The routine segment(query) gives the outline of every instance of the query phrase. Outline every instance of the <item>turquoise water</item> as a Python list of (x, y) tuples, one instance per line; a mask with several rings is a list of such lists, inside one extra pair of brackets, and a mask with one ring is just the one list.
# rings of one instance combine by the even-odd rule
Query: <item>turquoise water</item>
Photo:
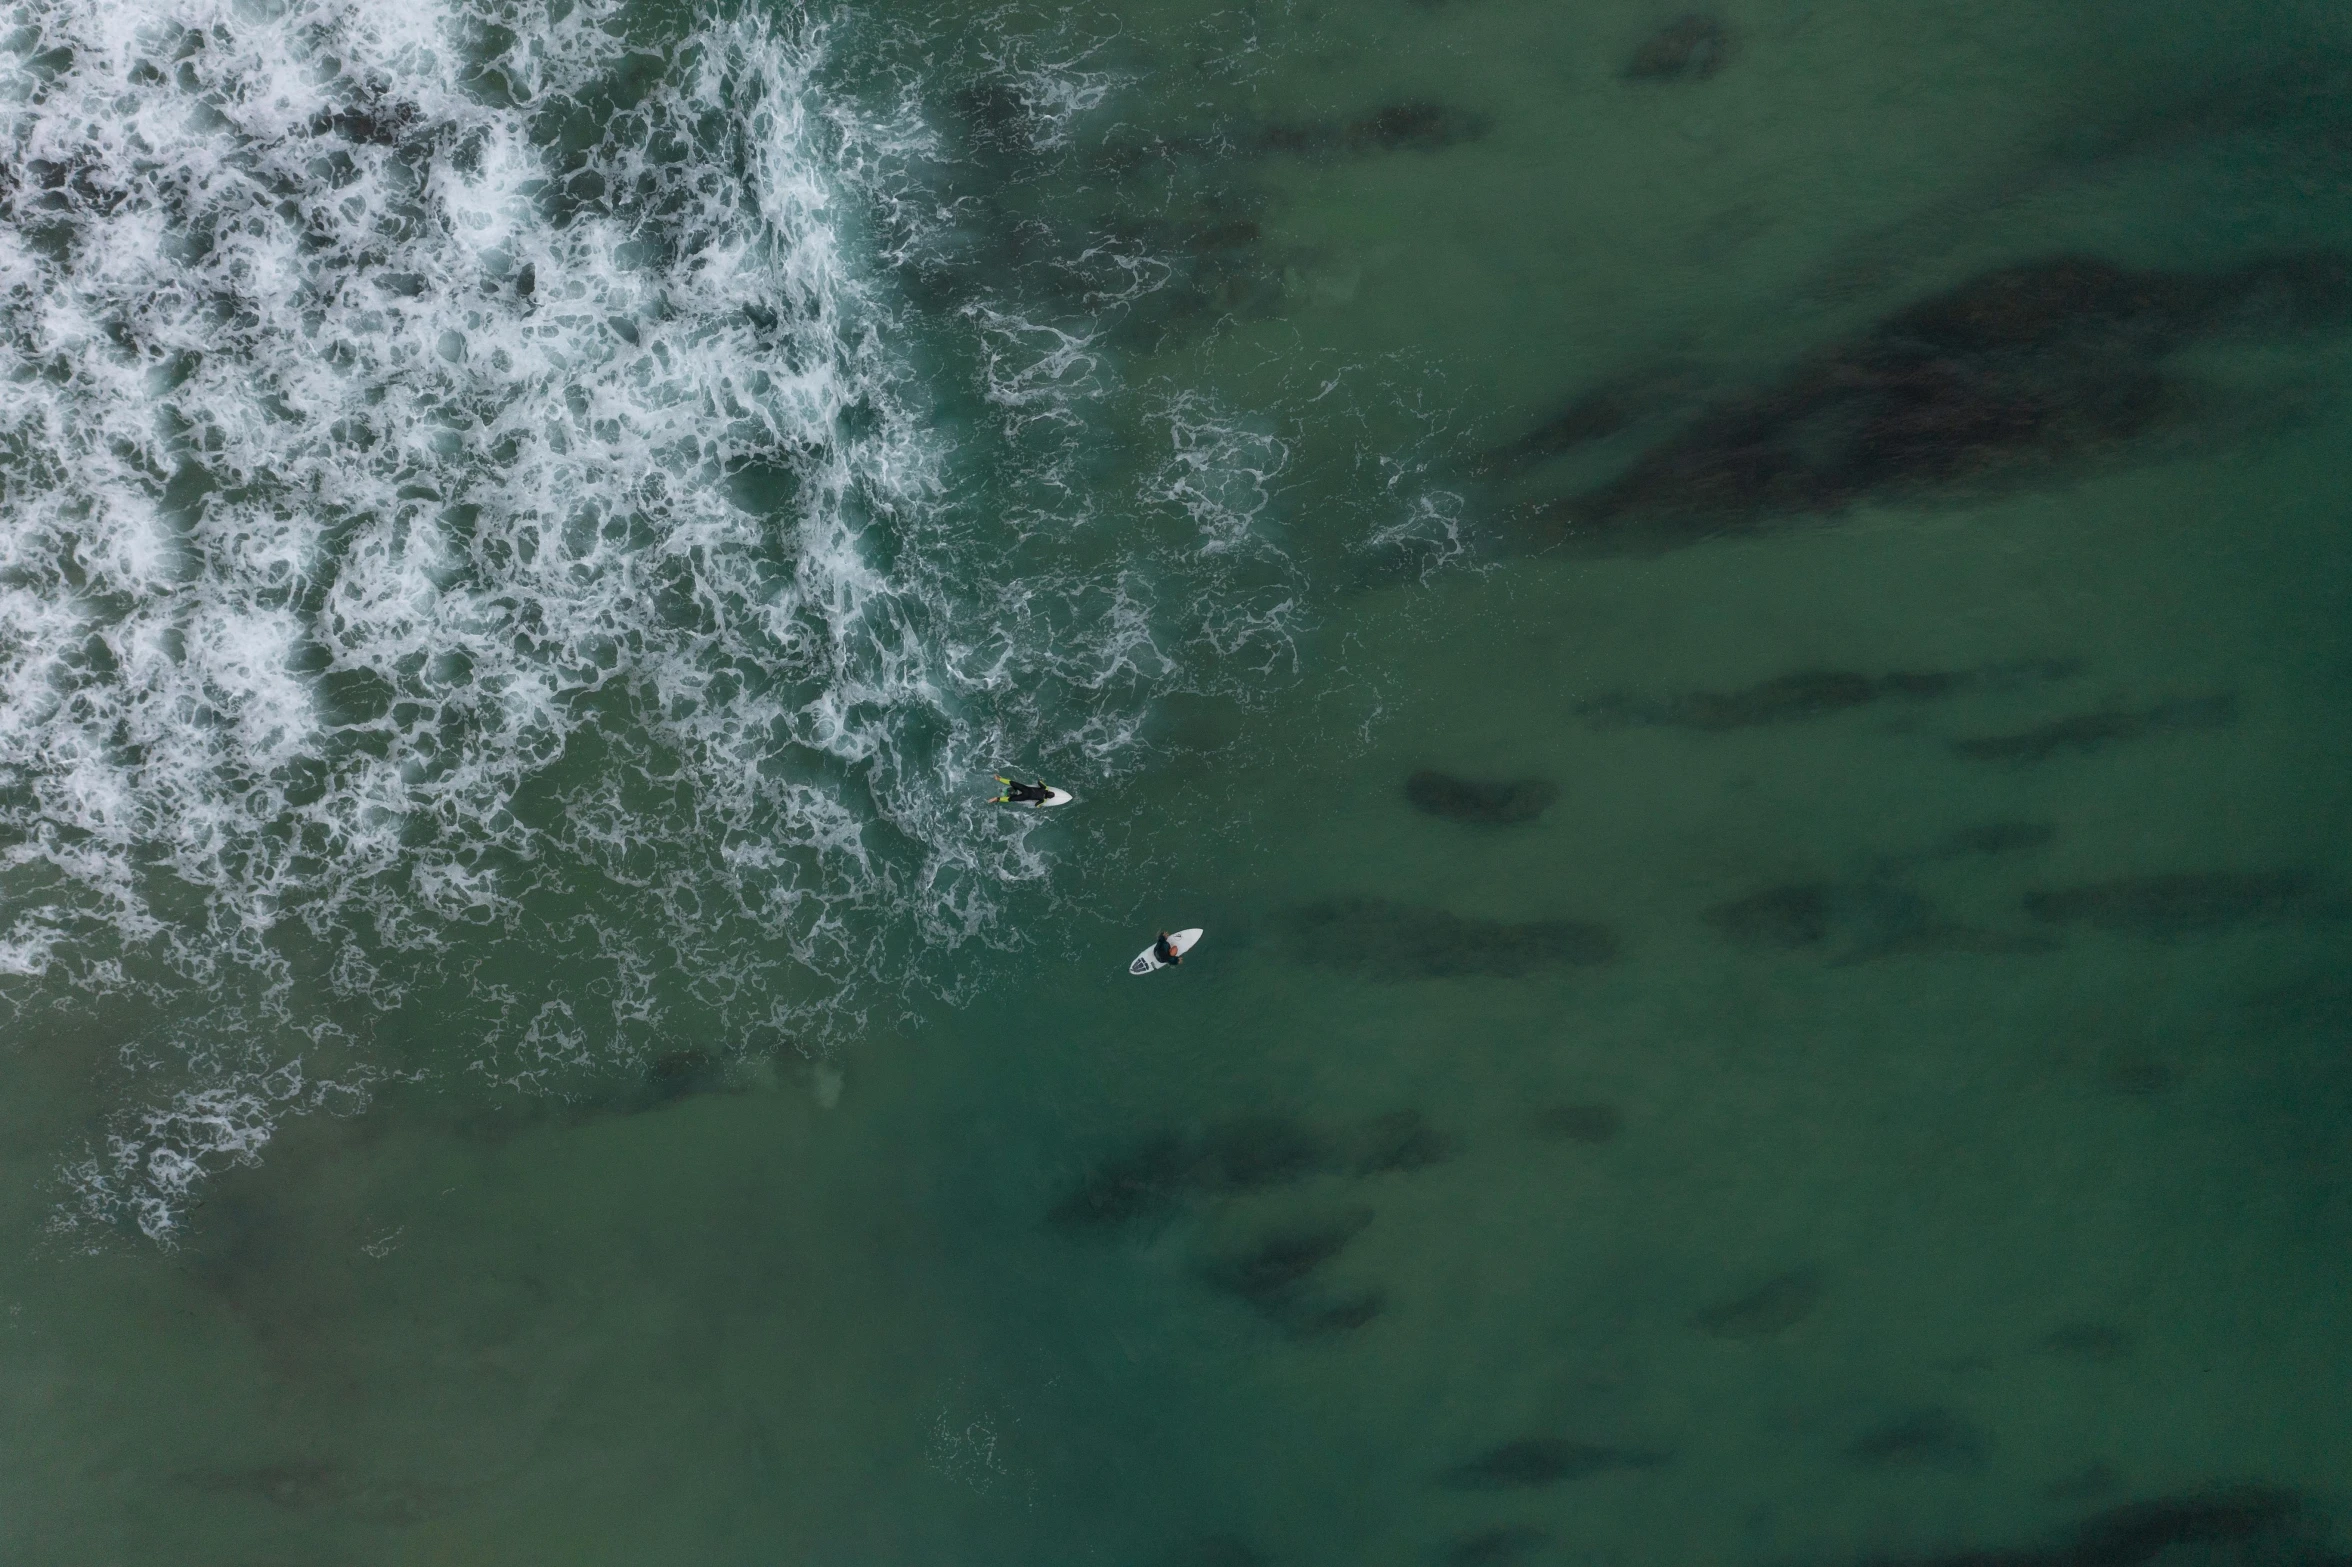
[[(29, 1562), (1619, 1563), (2336, 1561), (2346, 1535), (2348, 692), (2342, 457), (2352, 425), (2352, 36), (2324, 7), (1543, 7), (1491, 0), (1354, 8), (124, 7), (26, 5), (6, 42), (0, 578), (0, 1193), (0, 1555)], [(1204, 945), (1175, 973), (1124, 973), (1154, 930), (1201, 924)], [(1004, 768), (1077, 794), (1050, 815), (982, 805)]]

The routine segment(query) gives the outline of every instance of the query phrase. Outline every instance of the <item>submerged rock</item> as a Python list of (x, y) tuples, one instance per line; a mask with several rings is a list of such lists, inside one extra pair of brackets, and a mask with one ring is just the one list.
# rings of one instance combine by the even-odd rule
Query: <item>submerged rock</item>
[(2023, 901), (2028, 914), (2049, 923), (2082, 923), (2101, 930), (2159, 940), (2216, 934), (2249, 925), (2343, 915), (2342, 906), (2318, 896), (2312, 878), (2299, 871), (2172, 873), (2120, 878), (2073, 888), (2028, 892)]
[(1773, 384), (1716, 403), (1595, 492), (1526, 508), (1524, 517), (1547, 541), (1566, 537), (1600, 548), (1657, 551), (1761, 526), (1773, 519), (1832, 513), (1866, 498), (1931, 492), (2019, 479), (2106, 451), (2192, 413), (2195, 402), (2169, 368), (2171, 356), (2204, 336), (2245, 327), (2271, 331), (2342, 319), (2352, 304), (2352, 260), (2332, 251), (2277, 257), (2216, 274), (2135, 270), (2091, 257), (2061, 256), (1999, 268), (1895, 313), (1858, 338), (1815, 354)]
[[(2233, 1563), (2241, 1567), (2341, 1567), (2347, 1558), (2328, 1547), (2320, 1520), (2304, 1498), (2284, 1489), (2245, 1486), (2158, 1498), (2111, 1508), (2088, 1517), (2066, 1536), (2051, 1544), (2000, 1549), (1975, 1547), (1909, 1557), (1874, 1557), (1871, 1567), (2148, 1567), (2166, 1560)], [(2182, 1551), (2198, 1552), (2192, 1557), (2175, 1557)]]
[(1621, 74), (1631, 81), (1696, 81), (1711, 77), (1728, 61), (1732, 36), (1725, 22), (1704, 13), (1687, 13), (1667, 23), (1638, 46), (1627, 62)]
[(1491, 124), (1484, 115), (1427, 101), (1415, 100), (1382, 107), (1351, 121), (1279, 123), (1267, 126), (1257, 134), (1256, 143), (1260, 151), (1310, 156), (1361, 155), (1406, 151), (1433, 152), (1485, 137)]
[(1466, 779), (1431, 770), (1413, 773), (1404, 786), (1407, 799), (1416, 810), (1452, 820), (1481, 825), (1511, 825), (1533, 821), (1558, 800), (1558, 786), (1544, 779), (1502, 780)]
[(1596, 727), (1655, 725), (1713, 732), (1813, 720), (1888, 700), (1924, 702), (1980, 691), (2005, 691), (2072, 678), (2081, 668), (2075, 661), (2042, 659), (2009, 662), (1956, 671), (1896, 671), (1883, 674), (1817, 669), (1794, 672), (1729, 692), (1696, 691), (1658, 700), (1614, 693), (1579, 705), (1577, 711)]
[(1833, 963), (1850, 964), (1892, 956), (1934, 954), (2030, 955), (2056, 950), (2057, 942), (2040, 934), (1992, 931), (1950, 922), (1922, 895), (1891, 880), (1875, 880), (1851, 884), (1816, 882), (1781, 885), (1704, 910), (1702, 918), (1732, 944), (1756, 951), (1819, 951)]
[(689, 1048), (667, 1053), (657, 1058), (646, 1073), (645, 1108), (652, 1108), (693, 1094), (741, 1092), (742, 1085), (730, 1072), (727, 1062), (700, 1048)]
[(2141, 711), (2106, 711), (2068, 716), (2014, 733), (1957, 740), (1952, 743), (1953, 752), (1970, 760), (2039, 762), (2061, 752), (2089, 753), (2117, 743), (2160, 733), (2216, 729), (2235, 724), (2238, 704), (2234, 695), (2172, 700)]
[(1991, 1445), (1981, 1431), (1946, 1409), (1932, 1408), (1909, 1413), (1861, 1434), (1844, 1451), (1852, 1462), (1869, 1467), (1918, 1466), (1971, 1469), (1981, 1466)]
[(1330, 1166), (1333, 1154), (1323, 1139), (1303, 1124), (1286, 1116), (1264, 1115), (1223, 1122), (1210, 1127), (1199, 1140), (1197, 1156), (1189, 1176), (1192, 1185), (1209, 1193), (1248, 1193), (1294, 1183)]
[(1796, 950), (1817, 946), (1828, 940), (1835, 919), (1838, 890), (1825, 882), (1782, 885), (1708, 909), (1702, 917), (1729, 941), (1747, 948), (1763, 950)]
[(1374, 981), (1474, 977), (1518, 978), (1551, 966), (1604, 964), (1618, 955), (1619, 941), (1607, 927), (1580, 921), (1550, 920), (1514, 923), (1476, 919), (1367, 897), (1324, 900), (1297, 910), (1293, 919), (1294, 951), (1300, 962), (1346, 971)]
[(1452, 1158), (1454, 1142), (1431, 1126), (1419, 1111), (1407, 1109), (1377, 1118), (1360, 1134), (1352, 1170), (1360, 1175), (1416, 1171)]
[(1612, 1470), (1657, 1468), (1671, 1462), (1671, 1454), (1538, 1436), (1507, 1442), (1443, 1474), (1440, 1481), (1451, 1488), (1472, 1490), (1537, 1488)]
[(1948, 835), (1938, 847), (1937, 857), (1990, 856), (2029, 851), (2047, 846), (2056, 837), (2056, 828), (2052, 824), (2024, 821), (1993, 821), (1958, 830)]
[(1524, 436), (1489, 449), (1479, 460), (1480, 470), (1512, 467), (1539, 462), (1615, 436), (1662, 411), (1667, 403), (1663, 377), (1628, 377), (1608, 382), (1585, 393)]
[(2189, 1497), (2167, 1498), (2119, 1507), (2092, 1517), (2077, 1532), (2069, 1548), (2055, 1555), (2069, 1567), (2139, 1567), (2179, 1547), (2267, 1541), (2275, 1550), (2263, 1558), (2266, 1564), (2341, 1562), (2343, 1558), (2320, 1548), (2306, 1504), (2291, 1492), (2248, 1486)]
[(1414, 150), (1435, 152), (1459, 143), (1481, 139), (1487, 134), (1491, 124), (1484, 115), (1424, 101), (1414, 101), (1382, 108), (1347, 124), (1343, 142), (1353, 152)]
[(631, 1080), (564, 1099), (540, 1098), (492, 1106), (463, 1118), (454, 1129), (466, 1137), (495, 1142), (552, 1124), (577, 1127), (668, 1109), (694, 1099), (747, 1094), (775, 1084), (779, 1061), (797, 1051), (794, 1041), (780, 1034), (762, 1033), (747, 1041), (714, 1049), (687, 1046), (660, 1054)]
[(1453, 1143), (1415, 1110), (1407, 1109), (1376, 1116), (1360, 1127), (1326, 1133), (1293, 1117), (1268, 1113), (1215, 1122), (1193, 1133), (1159, 1132), (1096, 1165), (1048, 1215), (1057, 1228), (1113, 1229), (1165, 1219), (1183, 1204), (1198, 1200), (1247, 1196), (1296, 1185), (1322, 1175), (1366, 1176), (1419, 1170), (1452, 1157)]
[(1311, 1291), (1308, 1285), (1321, 1270), (1339, 1256), (1373, 1217), (1369, 1209), (1357, 1209), (1310, 1223), (1294, 1224), (1269, 1231), (1248, 1247), (1202, 1264), (1199, 1275), (1212, 1287), (1243, 1301), (1294, 1339), (1322, 1339), (1348, 1334), (1368, 1324), (1384, 1310), (1385, 1295), (1373, 1289), (1334, 1298)]
[(1276, 1315), (1277, 1322), (1291, 1337), (1304, 1340), (1336, 1337), (1353, 1332), (1367, 1325), (1384, 1311), (1387, 1299), (1382, 1292), (1374, 1290), (1359, 1293), (1337, 1301), (1310, 1305), (1294, 1305)]
[(1813, 1314), (1825, 1291), (1825, 1277), (1819, 1269), (1808, 1264), (1777, 1275), (1747, 1293), (1722, 1300), (1698, 1312), (1691, 1320), (1697, 1331), (1725, 1339), (1757, 1339), (1778, 1336)]
[(1307, 1278), (1339, 1255), (1373, 1218), (1369, 1209), (1356, 1209), (1312, 1224), (1291, 1226), (1268, 1232), (1246, 1249), (1204, 1265), (1201, 1275), (1212, 1285), (1263, 1309), (1285, 1303)]
[(1153, 1137), (1131, 1151), (1101, 1163), (1048, 1216), (1055, 1225), (1072, 1228), (1113, 1228), (1164, 1215), (1191, 1193), (1199, 1160), (1190, 1142), (1172, 1133)]

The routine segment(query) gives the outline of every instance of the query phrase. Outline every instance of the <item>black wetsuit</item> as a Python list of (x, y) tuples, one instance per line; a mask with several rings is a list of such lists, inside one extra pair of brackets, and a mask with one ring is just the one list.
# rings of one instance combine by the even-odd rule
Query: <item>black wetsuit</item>
[(1041, 804), (1051, 797), (1051, 788), (1041, 782), (1032, 786), (1014, 782), (1008, 785), (1006, 799), (1012, 803), (1022, 803)]
[(1182, 962), (1182, 955), (1174, 949), (1171, 938), (1164, 934), (1155, 942), (1153, 951), (1156, 958), (1164, 964), (1177, 965)]

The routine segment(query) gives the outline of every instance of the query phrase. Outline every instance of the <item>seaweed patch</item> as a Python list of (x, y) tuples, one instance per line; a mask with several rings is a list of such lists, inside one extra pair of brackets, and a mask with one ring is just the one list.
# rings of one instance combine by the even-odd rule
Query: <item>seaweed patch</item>
[(1551, 967), (1603, 965), (1617, 957), (1621, 945), (1609, 927), (1577, 920), (1544, 920), (1514, 923), (1467, 917), (1365, 896), (1323, 900), (1297, 909), (1292, 918), (1293, 952), (1299, 962), (1345, 971), (1366, 979), (1393, 981), (1473, 977), (1520, 978)]
[(1386, 1299), (1379, 1291), (1361, 1291), (1335, 1298), (1309, 1291), (1308, 1284), (1347, 1247), (1372, 1218), (1371, 1210), (1359, 1208), (1311, 1222), (1288, 1225), (1266, 1232), (1248, 1246), (1204, 1262), (1198, 1270), (1205, 1283), (1244, 1302), (1294, 1338), (1311, 1339), (1343, 1335), (1365, 1326), (1382, 1312)]
[(2102, 931), (2164, 941), (2225, 933), (2238, 928), (2297, 920), (2342, 917), (2347, 911), (2341, 900), (2323, 897), (2309, 874), (2291, 870), (2243, 872), (2179, 872), (2120, 878), (2069, 888), (2028, 892), (2022, 903), (2028, 914), (2049, 924), (2081, 923)]
[(1621, 73), (1626, 80), (1644, 82), (1685, 82), (1706, 80), (1720, 70), (1730, 57), (1732, 42), (1731, 30), (1720, 18), (1704, 13), (1687, 13), (1668, 22), (1643, 41), (1630, 56)]
[(2037, 763), (2063, 753), (2086, 754), (2151, 735), (2219, 729), (2235, 724), (2239, 709), (2234, 695), (2224, 694), (2174, 700), (2136, 711), (2108, 710), (2067, 716), (2012, 733), (1962, 739), (1952, 742), (1953, 753), (1971, 760)]
[(1593, 492), (1528, 505), (1520, 515), (1545, 540), (1570, 539), (1596, 549), (1656, 552), (1762, 527), (1772, 520), (1832, 514), (1865, 499), (2011, 484), (2126, 447), (2151, 431), (2195, 418), (2197, 402), (2171, 362), (2182, 349), (2222, 332), (2289, 329), (2341, 321), (2352, 304), (2352, 262), (2337, 252), (2282, 255), (2216, 273), (2138, 270), (2091, 257), (2062, 256), (2002, 267), (1897, 312), (1861, 336), (1808, 357), (1774, 383), (1719, 401)]
[(1611, 1471), (1655, 1469), (1671, 1462), (1672, 1455), (1657, 1450), (1630, 1448), (1549, 1437), (1532, 1437), (1507, 1442), (1443, 1473), (1440, 1481), (1449, 1488), (1471, 1490), (1539, 1488)]
[(1877, 879), (1854, 883), (1810, 882), (1783, 884), (1708, 908), (1701, 917), (1732, 945), (1759, 952), (1814, 952), (1837, 964), (1851, 964), (1894, 956), (1949, 954), (1982, 955), (2033, 955), (2057, 950), (2055, 940), (2035, 932), (2004, 932), (1960, 924), (1945, 918), (1926, 897), (1896, 881)]
[(1499, 780), (1466, 779), (1426, 769), (1409, 776), (1403, 792), (1415, 810), (1452, 820), (1486, 826), (1512, 825), (1533, 821), (1558, 800), (1559, 787), (1545, 779)]
[(1955, 670), (1902, 670), (1878, 674), (1850, 670), (1814, 669), (1795, 671), (1730, 691), (1693, 691), (1659, 699), (1616, 692), (1579, 704), (1576, 710), (1592, 727), (1661, 726), (1715, 732), (1811, 721), (1889, 701), (1920, 703), (1985, 691), (2005, 692), (2073, 678), (2081, 668), (2076, 660), (2028, 659)]
[(1982, 1466), (1991, 1444), (1979, 1429), (1944, 1408), (1928, 1408), (1907, 1413), (1862, 1433), (1845, 1447), (1845, 1456), (1854, 1463), (1868, 1467), (1930, 1467), (1972, 1469)]
[(1806, 1265), (1778, 1274), (1747, 1292), (1721, 1300), (1703, 1309), (1692, 1318), (1692, 1327), (1711, 1336), (1739, 1341), (1775, 1337), (1802, 1322), (1816, 1310), (1825, 1292), (1826, 1279), (1820, 1268)]

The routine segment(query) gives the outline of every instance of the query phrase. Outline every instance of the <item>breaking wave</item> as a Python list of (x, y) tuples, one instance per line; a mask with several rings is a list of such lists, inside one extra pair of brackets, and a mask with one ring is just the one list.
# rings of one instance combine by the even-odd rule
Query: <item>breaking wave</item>
[[(647, 17), (611, 0), (363, 5), (347, 0), (31, 0), (0, 51), (0, 731), (0, 1005), (26, 1017), (111, 989), (159, 1009), (123, 1054), (136, 1089), (75, 1175), (67, 1216), (169, 1232), (203, 1171), (255, 1155), (280, 1113), (355, 1106), (385, 1077), (430, 1070), (546, 1092), (654, 1050), (679, 1026), (763, 1029), (815, 1043), (914, 990), (954, 992), (946, 954), (990, 929), (1008, 888), (1048, 874), (1031, 819), (980, 809), (974, 782), (1016, 757), (1080, 783), (1138, 765), (1152, 702), (1172, 690), (1252, 691), (1296, 668), (1308, 577), (1281, 533), (1289, 442), (1267, 417), (1125, 381), (1120, 324), (1182, 274), (1134, 233), (1072, 235), (1049, 288), (976, 265), (975, 168), (1010, 187), (1058, 164), (1120, 85), (1087, 39), (1001, 39), (935, 82), (912, 35), (861, 54), (810, 13)], [(461, 1047), (372, 1044), (371, 1021), (422, 1009)], [(1123, 470), (1099, 459), (1116, 426), (1145, 451)]]
[[(789, 762), (875, 759), (901, 706), (934, 704), (909, 588), (877, 563), (867, 535), (936, 489), (939, 455), (900, 404), (901, 371), (880, 347), (889, 316), (844, 257), (828, 172), (903, 130), (811, 106), (821, 32), (743, 21), (689, 39), (673, 80), (656, 77), (607, 12), (584, 5), (524, 42), (495, 11), (321, 5), (270, 16), (231, 5), (42, 7), (12, 57), (14, 189), (0, 236), (0, 428), (11, 526), (0, 559), (1, 725), (17, 965), (36, 969), (100, 921), (128, 946), (159, 945), (182, 972), (283, 962), (270, 937), (289, 921), (321, 939), (413, 947), (514, 910), (546, 860), (548, 836), (619, 873), (651, 835), (718, 845), (698, 858), (750, 909), (867, 874), (859, 836), (834, 791)], [(561, 769), (590, 733), (619, 747), (575, 782)], [(547, 782), (566, 808), (533, 822), (518, 797)]]

